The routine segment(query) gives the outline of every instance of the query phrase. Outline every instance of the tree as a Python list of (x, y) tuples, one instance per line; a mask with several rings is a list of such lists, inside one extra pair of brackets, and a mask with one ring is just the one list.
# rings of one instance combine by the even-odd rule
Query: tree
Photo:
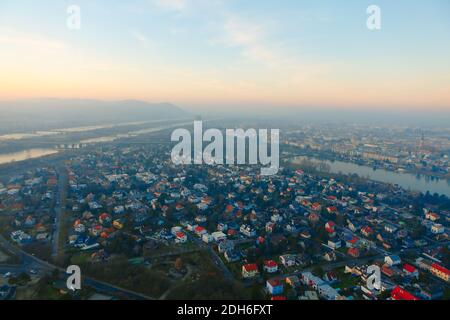
[(182, 270), (184, 265), (183, 261), (181, 257), (178, 257), (175, 261), (175, 265), (174, 263), (175, 268), (177, 271), (181, 271)]
[(323, 267), (317, 266), (313, 268), (312, 273), (315, 275), (319, 277), (322, 277), (324, 273), (324, 270), (321, 268)]

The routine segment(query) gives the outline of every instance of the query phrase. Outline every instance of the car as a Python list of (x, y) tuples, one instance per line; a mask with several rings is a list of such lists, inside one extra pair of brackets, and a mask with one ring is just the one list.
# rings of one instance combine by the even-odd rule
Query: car
[(38, 271), (34, 269), (30, 269), (29, 273), (30, 271), (30, 274), (35, 275), (37, 275), (39, 272)]
[(8, 272), (3, 275), (4, 278), (8, 278), (12, 276), (12, 273), (10, 272)]

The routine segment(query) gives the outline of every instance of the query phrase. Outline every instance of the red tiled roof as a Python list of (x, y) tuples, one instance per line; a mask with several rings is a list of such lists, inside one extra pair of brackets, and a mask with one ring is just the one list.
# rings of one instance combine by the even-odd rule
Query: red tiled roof
[(409, 264), (405, 264), (403, 267), (403, 271), (404, 270), (410, 273), (414, 273), (417, 269), (413, 266)]
[(392, 269), (386, 265), (383, 265), (381, 269), (381, 272), (388, 276), (388, 277), (392, 277), (395, 273), (393, 269)]
[(106, 213), (102, 213), (100, 216), (100, 217), (102, 220), (110, 218), (108, 217), (110, 216)]
[(265, 263), (263, 264), (267, 267), (273, 268), (271, 267), (277, 267), (277, 263), (273, 260), (267, 260), (263, 262)]
[(362, 228), (362, 231), (366, 233), (372, 233), (373, 231), (371, 227), (367, 226), (366, 226)]
[(332, 221), (328, 221), (326, 225), (332, 228), (333, 227), (335, 226), (335, 223)]
[(354, 256), (359, 256), (359, 253), (358, 249), (354, 248), (350, 248), (349, 250), (348, 248), (348, 254)]
[(182, 238), (186, 235), (182, 232), (177, 232), (176, 235), (177, 238)]
[(273, 296), (271, 299), (271, 300), (276, 301), (283, 301), (288, 299), (284, 296)]
[(436, 263), (433, 263), (432, 266), (432, 268), (438, 270), (438, 271), (448, 275), (450, 275), (450, 270), (449, 270), (446, 268)]
[(419, 300), (419, 299), (415, 297), (415, 296), (403, 289), (398, 286), (396, 287), (395, 287), (391, 293), (392, 298), (394, 298), (394, 300)]
[(257, 269), (258, 269), (256, 264), (247, 264), (243, 266), (245, 271), (249, 272), (253, 271), (257, 271)]
[(195, 228), (195, 232), (201, 232), (205, 230), (203, 227), (199, 226), (198, 226), (196, 227)]

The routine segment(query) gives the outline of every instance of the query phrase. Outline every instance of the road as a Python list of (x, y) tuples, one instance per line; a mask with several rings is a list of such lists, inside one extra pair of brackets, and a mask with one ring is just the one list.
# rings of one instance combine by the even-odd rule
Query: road
[(67, 179), (67, 175), (66, 171), (64, 167), (58, 167), (58, 181), (57, 202), (55, 208), (55, 217), (53, 234), (52, 241), (52, 256), (54, 257), (58, 255), (59, 251), (60, 239), (61, 219), (63, 215), (64, 208), (65, 202), (66, 189)]
[[(4, 267), (0, 266), (0, 272), (12, 272), (14, 273), (27, 272), (32, 269), (38, 270), (44, 273), (50, 273), (58, 269), (62, 275), (67, 275), (64, 269), (49, 263), (25, 252), (21, 249), (13, 245), (6, 239), (0, 235), (0, 247), (9, 252), (16, 255), (21, 258), (23, 264), (16, 266), (6, 266)], [(81, 275), (83, 284), (93, 288), (98, 291), (112, 295), (119, 295), (128, 299), (137, 300), (153, 300), (154, 298), (126, 289)]]
[[(309, 272), (313, 271), (315, 267), (319, 266), (325, 271), (329, 271), (338, 268), (343, 267), (349, 264), (357, 263), (361, 265), (368, 263), (368, 262), (383, 258), (387, 255), (398, 255), (401, 253), (405, 253), (410, 252), (414, 253), (419, 254), (419, 252), (425, 249), (430, 249), (435, 248), (442, 245), (448, 245), (449, 242), (442, 244), (434, 244), (426, 247), (418, 248), (414, 248), (401, 251), (400, 250), (393, 252), (387, 252), (383, 250), (378, 251), (378, 254), (373, 256), (367, 257), (353, 258), (342, 261), (334, 262), (326, 264), (316, 265), (294, 272), (288, 274), (284, 274), (273, 277), (273, 279), (278, 279), (283, 280), (291, 276), (298, 276), (305, 272)], [(450, 286), (449, 283), (441, 282), (448, 287)]]

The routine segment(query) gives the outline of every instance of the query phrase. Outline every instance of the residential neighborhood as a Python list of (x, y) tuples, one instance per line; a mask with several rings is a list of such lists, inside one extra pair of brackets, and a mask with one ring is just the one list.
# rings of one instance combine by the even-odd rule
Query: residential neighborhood
[[(97, 267), (123, 261), (130, 266), (157, 272), (162, 289), (152, 289), (151, 294), (164, 296), (176, 292), (175, 283), (198, 281), (205, 276), (200, 265), (209, 262), (208, 272), (233, 283), (255, 297), (270, 299), (330, 300), (379, 299), (446, 299), (449, 294), (449, 228), (450, 212), (425, 202), (412, 193), (391, 185), (318, 175), (288, 164), (275, 176), (261, 176), (258, 167), (217, 165), (206, 167), (176, 166), (164, 157), (170, 150), (163, 145), (150, 148), (112, 146), (103, 148), (102, 152), (86, 151), (66, 160), (62, 168), (44, 167), (12, 177), (2, 185), (0, 195), (3, 236), (16, 245), (44, 260), (79, 264), (101, 280)], [(368, 289), (368, 265), (377, 265), (381, 271), (381, 288)], [(194, 255), (196, 260), (190, 264), (184, 255)], [(56, 253), (54, 243), (59, 243)]]

